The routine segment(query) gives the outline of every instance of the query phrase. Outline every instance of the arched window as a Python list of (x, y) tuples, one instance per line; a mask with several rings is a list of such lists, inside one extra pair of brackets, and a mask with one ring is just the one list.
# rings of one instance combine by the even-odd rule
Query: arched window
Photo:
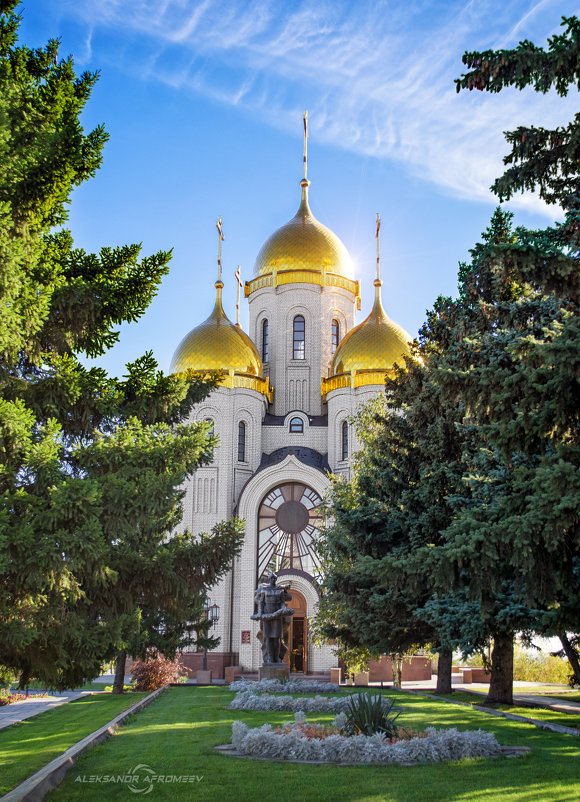
[(269, 329), (268, 320), (264, 318), (262, 325), (262, 359), (263, 363), (269, 363)]
[(294, 318), (293, 325), (293, 359), (300, 360), (305, 359), (305, 320), (302, 315), (298, 315)]
[(208, 417), (209, 418), (205, 418), (204, 422), (208, 424), (209, 428), (207, 435), (210, 436), (214, 434), (214, 423), (213, 419)]
[(340, 340), (340, 324), (338, 319), (334, 318), (331, 325), (331, 353), (333, 356), (336, 351), (338, 344)]
[(295, 417), (290, 420), (289, 427), (289, 431), (292, 433), (303, 433), (304, 427), (303, 419), (299, 417)]
[(348, 425), (347, 421), (343, 421), (341, 429), (341, 460), (347, 460), (349, 455)]
[(246, 462), (246, 425), (244, 421), (240, 421), (238, 425), (238, 462)]

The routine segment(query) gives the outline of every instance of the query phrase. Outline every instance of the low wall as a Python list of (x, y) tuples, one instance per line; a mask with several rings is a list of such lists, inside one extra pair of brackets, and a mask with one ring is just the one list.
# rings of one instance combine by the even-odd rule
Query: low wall
[[(213, 679), (225, 679), (225, 668), (231, 666), (238, 665), (239, 654), (235, 653), (217, 653), (207, 652), (207, 668), (212, 671)], [(203, 651), (197, 652), (185, 652), (181, 654), (181, 660), (185, 667), (189, 678), (195, 678), (197, 671), (202, 669), (203, 663)]]
[[(402, 670), (402, 681), (422, 681), (431, 679), (431, 658), (420, 656), (411, 656), (413, 657), (403, 659)], [(389, 682), (393, 682), (392, 662), (391, 658), (384, 655), (378, 660), (371, 660), (369, 664), (369, 681), (376, 682), (380, 681)]]

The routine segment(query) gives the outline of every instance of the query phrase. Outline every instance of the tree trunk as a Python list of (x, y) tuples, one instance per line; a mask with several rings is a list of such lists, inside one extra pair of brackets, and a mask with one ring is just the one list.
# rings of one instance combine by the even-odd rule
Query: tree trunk
[(493, 643), (490, 687), (485, 702), (513, 705), (513, 633), (509, 633), (498, 633), (494, 636)]
[(576, 684), (580, 685), (580, 663), (578, 653), (568, 638), (565, 632), (559, 635), (560, 640), (573, 672)]
[(451, 682), (452, 674), (452, 650), (440, 650), (438, 654), (438, 667), (436, 693), (448, 694), (452, 692), (452, 686)]
[(125, 667), (127, 655), (125, 650), (121, 650), (118, 655), (116, 663), (114, 680), (112, 694), (122, 694), (124, 691), (124, 687)]
[(401, 655), (397, 654), (390, 655), (392, 661), (393, 683), (394, 687), (401, 689), (402, 685), (402, 665), (403, 659)]

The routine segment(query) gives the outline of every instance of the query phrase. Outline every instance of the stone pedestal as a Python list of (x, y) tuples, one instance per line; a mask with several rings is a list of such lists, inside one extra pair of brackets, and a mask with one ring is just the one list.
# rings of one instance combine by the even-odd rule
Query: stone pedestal
[(330, 668), (330, 683), (340, 684), (344, 680), (343, 673), (343, 668)]
[(269, 663), (261, 666), (259, 670), (259, 679), (273, 679), (280, 680), (289, 679), (289, 666), (284, 663)]
[(233, 682), (241, 677), (242, 671), (241, 666), (231, 666), (225, 668), (225, 681), (227, 685)]
[(196, 675), (197, 685), (204, 685), (212, 683), (212, 670), (197, 670)]
[(354, 686), (368, 686), (369, 682), (369, 671), (362, 671), (364, 672), (354, 673)]

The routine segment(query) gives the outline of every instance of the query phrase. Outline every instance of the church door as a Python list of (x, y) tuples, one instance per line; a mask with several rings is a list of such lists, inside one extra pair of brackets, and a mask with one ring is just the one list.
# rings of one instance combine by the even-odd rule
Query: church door
[(288, 651), (284, 660), (289, 666), (291, 672), (307, 673), (307, 659), (308, 651), (307, 628), (306, 601), (303, 595), (291, 587), (290, 589), (292, 600), (287, 604), (295, 610), (288, 629)]

